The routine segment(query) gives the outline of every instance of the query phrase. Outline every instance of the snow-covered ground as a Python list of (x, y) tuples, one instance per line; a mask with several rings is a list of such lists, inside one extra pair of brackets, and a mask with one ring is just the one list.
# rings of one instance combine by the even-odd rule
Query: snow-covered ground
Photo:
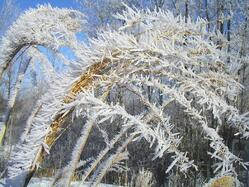
[[(52, 178), (32, 178), (28, 186), (29, 187), (50, 187), (53, 180)], [(76, 181), (71, 183), (72, 185), (70, 186), (75, 187), (89, 187), (89, 184), (85, 183), (83, 185), (81, 181)], [(107, 184), (101, 184), (97, 187), (122, 187), (120, 186), (113, 185)], [(1, 183), (2, 181), (3, 180), (0, 180)], [(1, 187), (1, 184), (0, 185)]]

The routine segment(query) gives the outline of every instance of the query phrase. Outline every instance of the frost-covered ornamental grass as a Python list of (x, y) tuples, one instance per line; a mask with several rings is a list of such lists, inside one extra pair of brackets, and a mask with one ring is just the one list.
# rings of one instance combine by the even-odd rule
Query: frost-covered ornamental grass
[[(72, 10), (52, 8), (48, 6), (41, 6), (34, 10), (29, 10), (16, 21), (7, 33), (2, 42), (0, 58), (2, 73), (10, 63), (11, 65), (14, 56), (28, 44), (31, 51), (30, 57), (37, 57), (36, 45), (43, 45), (54, 50), (63, 45), (71, 47), (77, 59), (73, 62), (69, 62), (69, 70), (62, 74), (51, 76), (49, 91), (40, 99), (27, 123), (27, 126), (15, 150), (11, 155), (8, 164), (6, 185), (16, 184), (21, 185), (29, 180), (60, 134), (60, 128), (67, 116), (86, 118), (87, 122), (83, 125), (81, 134), (72, 153), (71, 160), (66, 167), (60, 171), (53, 182), (55, 186), (69, 186), (80, 161), (80, 155), (84, 149), (93, 127), (97, 125), (101, 128), (103, 123), (108, 123), (118, 118), (122, 119), (119, 124), (121, 130), (110, 141), (107, 137), (108, 132), (103, 132), (106, 146), (97, 157), (90, 161), (82, 176), (82, 182), (88, 181), (91, 186), (95, 186), (100, 183), (105, 174), (110, 170), (120, 172), (124, 171), (123, 161), (129, 157), (126, 146), (144, 138), (154, 150), (154, 160), (170, 152), (173, 160), (166, 173), (175, 167), (181, 172), (187, 174), (189, 169), (199, 170), (194, 160), (190, 160), (187, 153), (179, 149), (183, 134), (177, 133), (169, 114), (165, 111), (171, 103), (175, 102), (183, 108), (186, 115), (190, 117), (194, 126), (202, 129), (205, 137), (211, 141), (210, 145), (211, 149), (210, 156), (215, 162), (215, 172), (217, 177), (226, 175), (236, 177), (235, 165), (239, 164), (246, 167), (245, 163), (228, 149), (219, 133), (219, 128), (223, 122), (223, 118), (227, 119), (226, 123), (237, 129), (237, 132), (248, 138), (248, 119), (247, 114), (240, 115), (238, 109), (228, 103), (235, 101), (242, 87), (236, 80), (233, 67), (237, 59), (231, 59), (230, 65), (226, 64), (227, 56), (216, 44), (220, 40), (224, 41), (220, 34), (206, 32), (206, 22), (199, 18), (195, 23), (189, 19), (185, 23), (185, 18), (180, 16), (175, 17), (171, 12), (167, 11), (154, 12), (149, 10), (143, 11), (126, 7), (125, 11), (116, 17), (125, 23), (117, 30), (102, 30), (96, 38), (90, 39), (89, 44), (83, 44), (76, 40), (75, 34), (81, 29), (83, 16), (80, 12)], [(108, 102), (108, 95), (120, 88), (124, 89), (139, 99), (144, 106), (144, 110), (136, 115), (131, 115), (121, 102)], [(206, 116), (208, 111), (213, 113), (219, 124), (217, 129), (211, 128)], [(147, 87), (160, 95), (152, 98), (148, 96)], [(10, 37), (18, 31), (18, 37)], [(41, 65), (44, 60), (40, 57)]]

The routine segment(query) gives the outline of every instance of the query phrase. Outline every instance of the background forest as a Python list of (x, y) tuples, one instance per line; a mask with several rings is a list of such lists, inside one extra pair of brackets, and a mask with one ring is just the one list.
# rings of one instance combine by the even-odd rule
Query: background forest
[[(126, 21), (117, 19), (113, 15), (120, 15), (129, 6), (140, 10), (145, 9), (157, 12), (164, 10), (170, 10), (176, 16), (182, 15), (186, 24), (189, 20), (198, 21), (200, 17), (206, 20), (205, 24), (207, 31), (215, 33), (219, 38), (215, 43), (218, 49), (224, 51), (227, 64), (232, 68), (230, 73), (243, 87), (234, 101), (226, 101), (238, 109), (240, 114), (248, 112), (249, 96), (248, 86), (249, 80), (248, 58), (249, 50), (249, 0), (129, 0), (125, 1), (117, 0), (72, 0), (73, 8), (83, 13), (87, 22), (81, 32), (77, 33), (77, 38), (87, 44), (90, 39), (98, 38), (98, 32), (102, 30), (118, 30)], [(144, 186), (150, 183), (154, 186), (202, 186), (215, 176), (215, 162), (208, 153), (212, 151), (210, 146), (211, 140), (204, 137), (202, 128), (196, 127), (195, 123), (180, 104), (174, 101), (166, 108), (176, 131), (183, 135), (179, 147), (180, 151), (187, 152), (189, 160), (194, 160), (199, 170), (190, 169), (187, 174), (180, 172), (178, 168), (173, 168), (170, 172), (166, 172), (174, 159), (171, 154), (166, 154), (153, 160), (154, 151), (150, 149), (150, 145), (143, 139), (126, 147), (129, 152), (129, 158), (122, 164), (130, 169), (117, 174), (114, 169), (104, 176), (101, 182), (126, 186)], [(8, 67), (0, 83), (0, 120), (4, 122), (8, 110), (10, 115), (7, 121), (7, 129), (4, 135), (0, 133), (1, 145), (0, 169), (1, 177), (5, 176), (7, 164), (11, 154), (19, 140), (29, 118), (35, 108), (39, 105), (38, 101), (44, 93), (48, 92), (52, 74), (59, 74), (67, 69), (67, 64), (60, 62), (66, 60), (47, 48), (39, 46), (33, 50), (38, 50), (47, 57), (50, 67), (54, 72), (48, 72), (49, 68), (39, 66), (36, 61), (42, 61), (30, 57), (25, 51), (15, 58), (16, 63)], [(82, 125), (87, 122), (87, 118), (75, 118), (72, 125), (66, 126), (72, 121), (72, 116), (65, 120), (62, 133), (47, 155), (35, 174), (36, 177), (50, 177), (56, 175), (61, 168), (65, 167), (71, 158), (71, 154), (81, 134)], [(77, 180), (81, 179), (85, 165), (96, 157), (98, 152), (105, 148), (107, 140), (121, 130), (119, 125), (123, 119), (119, 117), (110, 122), (104, 121), (105, 125), (102, 129), (97, 125), (93, 127), (92, 135), (87, 142), (87, 148), (81, 156), (82, 164), (78, 166), (73, 178)], [(209, 126), (215, 129), (219, 128), (219, 134), (230, 151), (245, 161), (249, 162), (249, 142), (242, 134), (236, 135), (236, 128), (229, 126), (226, 117), (222, 117), (223, 124), (219, 126), (219, 119), (211, 112), (206, 111), (206, 116)], [(123, 105), (128, 113), (134, 115), (140, 114), (143, 110), (147, 110), (143, 103), (132, 93), (123, 87), (115, 87), (107, 96), (107, 103), (119, 103)], [(10, 26), (23, 12), (16, 0), (4, 0), (0, 5), (0, 37), (4, 36)], [(147, 85), (141, 88), (146, 92), (147, 101), (162, 105), (166, 99), (161, 92)], [(249, 171), (240, 165), (236, 165), (235, 169), (242, 186), (249, 186)], [(73, 61), (75, 57), (69, 48), (65, 47), (59, 49), (58, 53), (62, 53), (69, 61)], [(15, 102), (10, 106), (14, 94)], [(163, 83), (168, 81), (160, 77)], [(24, 72), (24, 77), (18, 76)], [(193, 97), (194, 102), (199, 99)], [(147, 182), (145, 178), (152, 180)]]

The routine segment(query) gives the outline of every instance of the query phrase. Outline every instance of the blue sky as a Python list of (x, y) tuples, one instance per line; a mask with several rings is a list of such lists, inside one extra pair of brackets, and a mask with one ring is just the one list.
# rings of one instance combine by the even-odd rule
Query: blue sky
[[(77, 3), (73, 0), (17, 0), (17, 2), (18, 6), (22, 9), (20, 10), (25, 10), (32, 7), (33, 8), (37, 6), (39, 4), (46, 4), (48, 3), (52, 5), (52, 6), (61, 7), (75, 8), (77, 7)], [(0, 0), (0, 1), (4, 1), (2, 0)]]

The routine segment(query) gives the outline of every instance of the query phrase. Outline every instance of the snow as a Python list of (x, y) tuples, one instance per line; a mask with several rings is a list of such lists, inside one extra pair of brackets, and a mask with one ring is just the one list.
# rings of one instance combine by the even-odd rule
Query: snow
[[(45, 177), (37, 178), (33, 177), (28, 185), (28, 187), (50, 187), (53, 181), (53, 180), (54, 179)], [(89, 183), (83, 183), (80, 181), (74, 181), (71, 183), (71, 187), (89, 187)], [(97, 186), (99, 187), (123, 187), (121, 186), (108, 184), (104, 184), (102, 183)], [(3, 182), (1, 179), (0, 182)], [(1, 187), (1, 183), (0, 185)]]

